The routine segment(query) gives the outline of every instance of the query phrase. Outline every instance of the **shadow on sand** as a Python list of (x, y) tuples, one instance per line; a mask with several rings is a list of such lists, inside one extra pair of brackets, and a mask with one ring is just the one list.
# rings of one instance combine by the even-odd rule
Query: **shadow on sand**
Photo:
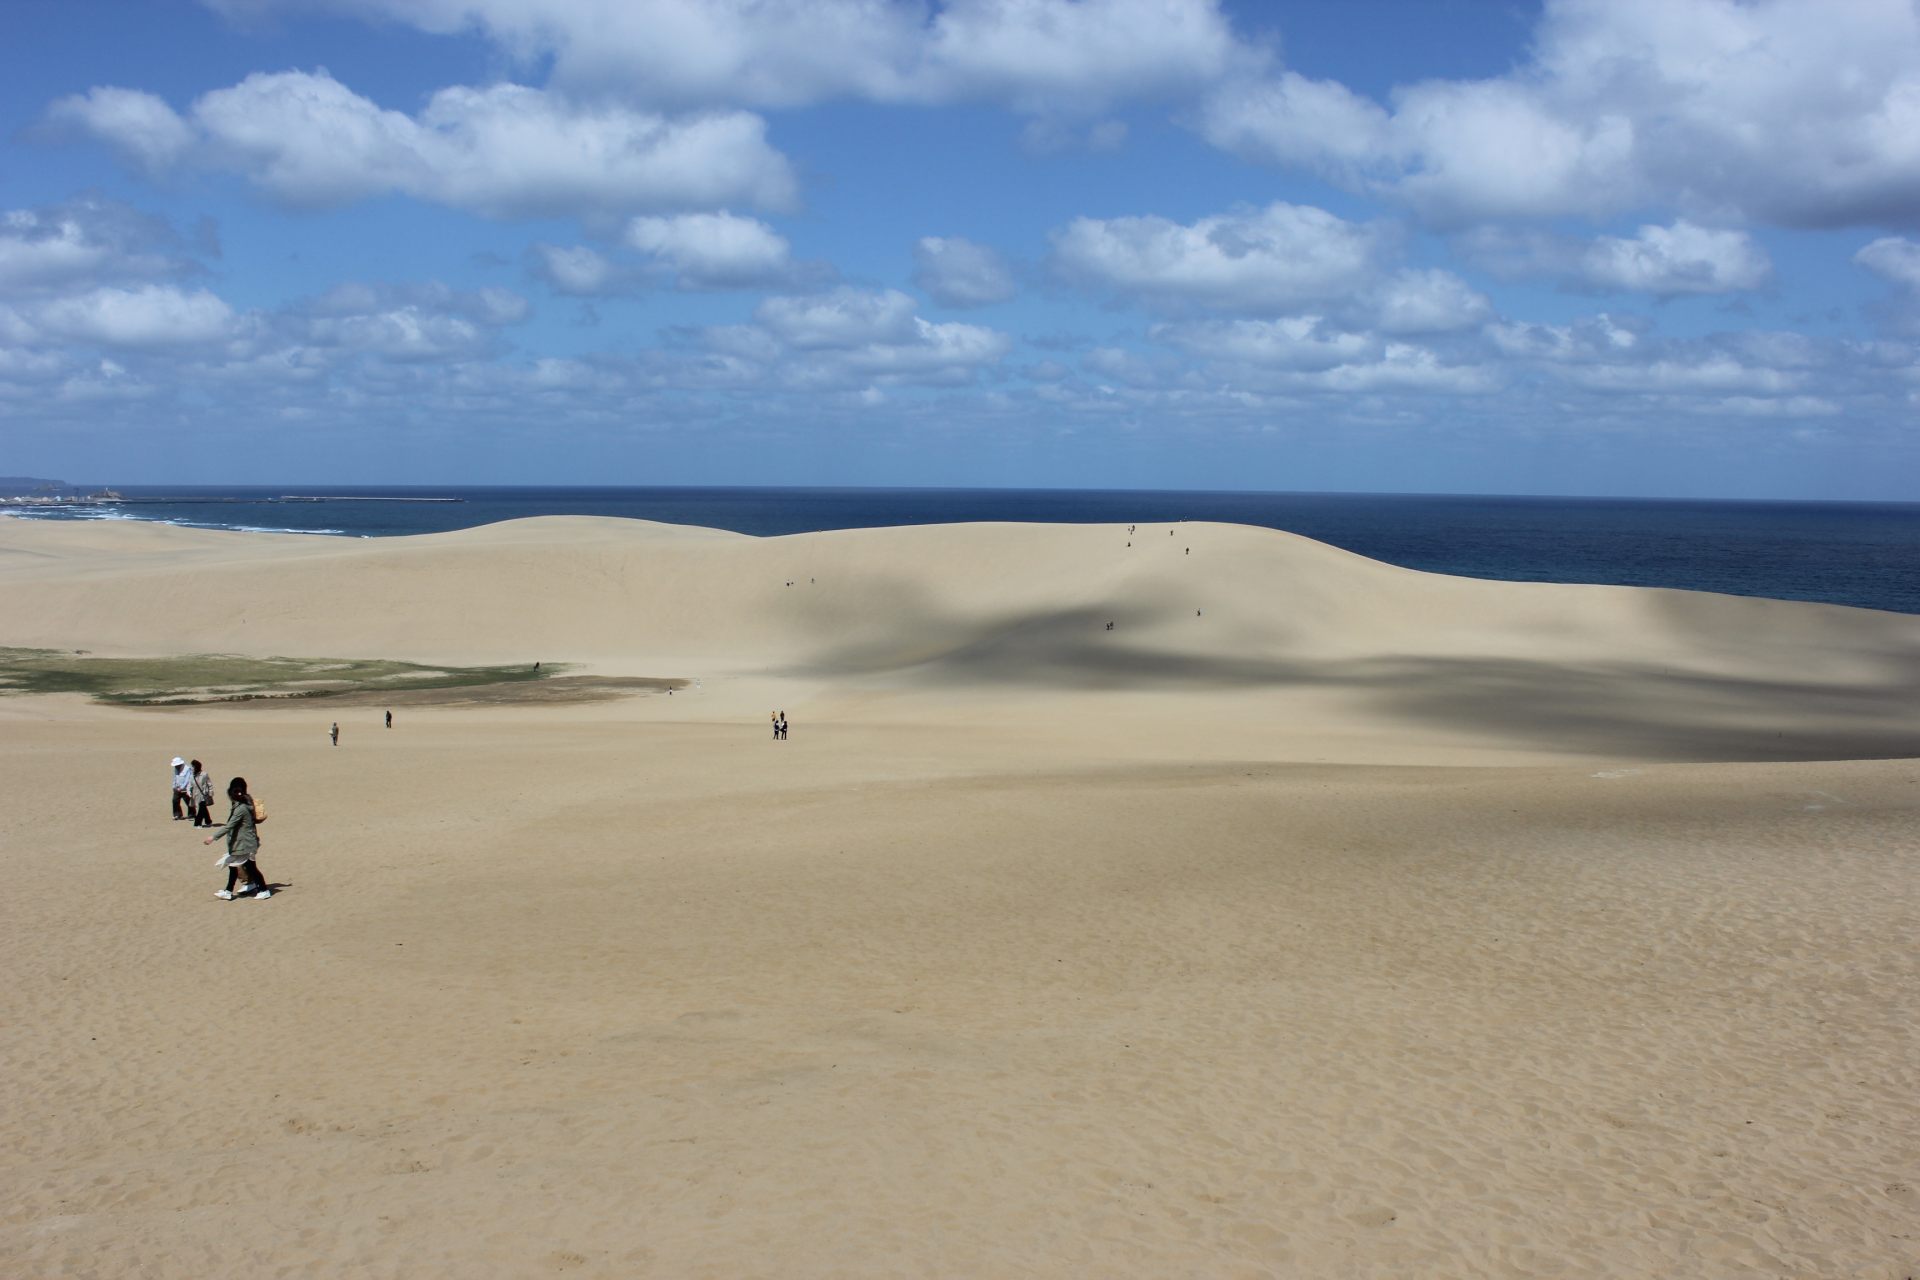
[[(1373, 712), (1389, 720), (1482, 738), (1492, 736), (1546, 750), (1670, 761), (1746, 761), (1920, 757), (1920, 625), (1905, 616), (1853, 610), (1797, 611), (1786, 619), (1794, 652), (1807, 654), (1805, 677), (1787, 679), (1683, 670), (1629, 662), (1567, 663), (1516, 658), (1415, 655), (1336, 661), (1299, 660), (1284, 656), (1284, 632), (1231, 637), (1238, 656), (1147, 646), (1127, 638), (1168, 620), (1166, 607), (1125, 609), (1102, 604), (1009, 615), (983, 630), (978, 621), (944, 617), (909, 582), (874, 585), (891, 625), (854, 642), (822, 626), (822, 644), (805, 671), (838, 676), (900, 674), (929, 689), (1008, 687), (1077, 691), (1170, 690), (1247, 691), (1309, 686), (1354, 691)], [(1741, 624), (1779, 620), (1778, 603), (1674, 592), (1648, 593), (1649, 626), (1677, 637), (1679, 648), (1741, 656), (1744, 643), (1780, 642), (1778, 634), (1741, 635)], [(1871, 679), (1820, 679), (1820, 657), (1844, 652), (1853, 671), (1872, 670)], [(948, 645), (928, 644), (927, 636), (953, 637)]]

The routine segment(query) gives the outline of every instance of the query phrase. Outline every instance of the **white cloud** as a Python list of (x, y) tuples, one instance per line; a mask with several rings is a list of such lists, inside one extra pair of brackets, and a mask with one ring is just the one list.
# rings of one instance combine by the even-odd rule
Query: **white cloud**
[(1201, 120), (1202, 133), (1216, 146), (1276, 163), (1309, 166), (1325, 165), (1343, 173), (1392, 155), (1395, 146), (1389, 114), (1378, 105), (1332, 81), (1312, 80), (1289, 70), (1265, 81), (1241, 80), (1221, 87), (1206, 100)]
[(615, 264), (598, 252), (586, 246), (556, 246), (542, 243), (532, 246), (531, 256), (535, 272), (559, 293), (575, 296), (596, 296), (616, 291), (624, 279)]
[(208, 0), (214, 7), (241, 16), (279, 9), (334, 8), (447, 34), (476, 29), (529, 65), (550, 62), (555, 85), (674, 106), (726, 104), (790, 107), (839, 98), (920, 103), (995, 101), (1025, 112), (1086, 114), (1122, 100), (1190, 91), (1240, 65), (1256, 65), (1264, 56), (1237, 41), (1214, 0), (954, 0), (930, 6), (915, 0)]
[(1885, 237), (1875, 240), (1856, 253), (1853, 260), (1887, 279), (1910, 289), (1920, 290), (1920, 243), (1902, 237)]
[(1453, 238), (1454, 249), (1466, 261), (1503, 279), (1546, 278), (1576, 292), (1637, 292), (1663, 298), (1727, 293), (1763, 288), (1772, 279), (1772, 264), (1764, 249), (1745, 231), (1707, 228), (1681, 218), (1668, 226), (1642, 225), (1632, 237), (1610, 236), (1582, 239), (1534, 229), (1482, 226)]
[(141, 348), (186, 346), (216, 341), (229, 335), (236, 316), (222, 299), (205, 290), (185, 291), (170, 285), (146, 285), (130, 288), (103, 287), (53, 299), (36, 307), (31, 321), (46, 338), (111, 346)]
[(1616, 391), (1689, 392), (1743, 392), (1755, 394), (1772, 394), (1795, 390), (1803, 384), (1803, 376), (1790, 372), (1744, 364), (1727, 354), (1710, 354), (1696, 358), (1660, 359), (1641, 364), (1569, 365), (1560, 370), (1563, 378), (1592, 389)]
[(909, 342), (915, 334), (914, 301), (906, 294), (892, 290), (872, 292), (842, 287), (825, 294), (810, 296), (786, 296), (767, 298), (754, 312), (758, 322), (782, 341), (795, 348), (850, 348), (866, 344)]
[(1200, 359), (1289, 370), (1321, 370), (1377, 358), (1384, 345), (1370, 334), (1341, 331), (1320, 317), (1311, 315), (1270, 320), (1207, 321), (1155, 327), (1152, 336)]
[(153, 175), (173, 167), (196, 144), (193, 128), (159, 97), (142, 91), (105, 86), (58, 100), (49, 107), (48, 122), (57, 133), (79, 132), (107, 141), (131, 163)]
[(1097, 347), (1087, 353), (1082, 362), (1083, 367), (1103, 379), (1136, 388), (1152, 388), (1162, 386), (1176, 374), (1176, 367), (1164, 359), (1150, 359), (1125, 349), (1110, 347)]
[(985, 327), (960, 323), (934, 323), (915, 317), (910, 337), (899, 341), (867, 343), (844, 354), (843, 363), (846, 369), (873, 375), (905, 375), (950, 382), (969, 379), (975, 370), (1000, 361), (1011, 347), (1006, 335)]
[[(674, 119), (614, 105), (576, 103), (548, 91), (510, 84), (442, 89), (416, 117), (379, 107), (321, 71), (253, 74), (236, 86), (203, 95), (175, 129), (153, 129), (151, 121), (173, 113), (158, 97), (103, 89), (52, 104), (49, 118), (78, 125), (156, 172), (188, 162), (238, 172), (282, 200), (298, 206), (328, 206), (391, 192), (497, 217), (623, 213), (635, 210), (739, 203), (784, 208), (793, 200), (795, 182), (786, 161), (766, 143), (764, 120), (744, 112), (717, 112)], [(135, 112), (98, 110), (101, 95), (118, 104), (135, 95), (146, 100), (137, 129), (126, 122)]]
[(1582, 258), (1584, 280), (1596, 287), (1643, 292), (1666, 298), (1686, 294), (1714, 294), (1759, 288), (1769, 280), (1772, 268), (1767, 256), (1745, 232), (1704, 228), (1681, 219), (1670, 227), (1642, 226), (1634, 238), (1599, 237)]
[(1785, 396), (1774, 398), (1747, 396), (1732, 396), (1699, 402), (1693, 411), (1733, 416), (1772, 418), (1791, 418), (1834, 417), (1843, 412), (1842, 407), (1830, 399), (1814, 396)]
[(684, 286), (696, 288), (739, 287), (776, 283), (788, 276), (791, 265), (788, 242), (762, 222), (721, 211), (661, 217), (637, 217), (627, 224), (624, 240), (630, 247), (653, 256), (676, 273)]
[(954, 385), (973, 380), (979, 372), (1002, 361), (1012, 344), (1006, 335), (986, 327), (958, 323), (932, 323), (914, 314), (913, 299), (897, 291), (867, 291), (844, 287), (820, 295), (768, 297), (755, 311), (755, 324), (720, 326), (690, 331), (687, 335), (698, 348), (694, 356), (679, 356), (663, 366), (675, 379), (695, 378), (700, 385), (712, 387), (781, 386), (827, 390), (859, 390), (868, 386), (910, 382), (928, 385)]
[(1474, 81), (1428, 81), (1398, 89), (1384, 106), (1337, 85), (1285, 73), (1271, 79), (1228, 81), (1211, 95), (1199, 123), (1213, 143), (1259, 160), (1312, 168), (1352, 188), (1392, 194), (1444, 222), (1500, 217), (1601, 216), (1647, 206), (1674, 208), (1691, 217), (1725, 222), (1742, 217), (1798, 227), (1910, 221), (1920, 196), (1920, 11), (1908, 0), (1750, 0), (1549, 0), (1540, 17), (1529, 61), (1503, 77)]
[(181, 241), (164, 223), (117, 202), (85, 196), (54, 207), (0, 211), (0, 294), (17, 294), (51, 290), (70, 290), (75, 284), (143, 281), (190, 274), (195, 265), (183, 255)]
[(1436, 351), (1414, 344), (1391, 342), (1386, 345), (1379, 359), (1370, 362), (1341, 365), (1321, 372), (1294, 375), (1296, 385), (1320, 390), (1350, 393), (1396, 392), (1401, 393), (1484, 394), (1500, 389), (1501, 381), (1497, 372), (1485, 366), (1447, 363)]
[(913, 249), (916, 268), (913, 278), (915, 284), (942, 305), (959, 308), (988, 305), (1008, 300), (1015, 296), (1017, 289), (1012, 273), (1000, 256), (991, 249), (960, 237), (922, 237)]
[(1080, 284), (1161, 305), (1195, 304), (1244, 311), (1281, 310), (1345, 294), (1368, 282), (1376, 270), (1377, 236), (1373, 230), (1314, 207), (1277, 203), (1262, 210), (1207, 217), (1188, 225), (1153, 216), (1109, 219), (1078, 218), (1053, 236), (1053, 263), (1062, 274)]
[(525, 319), (531, 310), (523, 297), (505, 289), (456, 290), (437, 283), (414, 285), (344, 284), (279, 318), (279, 331), (294, 345), (363, 354), (394, 362), (443, 361), (472, 358), (492, 353), (499, 343), (499, 329)]
[(1444, 333), (1477, 327), (1492, 315), (1491, 301), (1450, 272), (1434, 269), (1400, 271), (1380, 288), (1374, 303), (1376, 327), (1386, 333), (1400, 335)]

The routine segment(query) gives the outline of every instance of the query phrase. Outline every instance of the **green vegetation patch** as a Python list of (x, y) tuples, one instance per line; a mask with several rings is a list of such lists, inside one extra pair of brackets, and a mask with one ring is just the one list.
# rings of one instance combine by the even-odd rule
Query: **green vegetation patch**
[(78, 651), (0, 648), (0, 693), (86, 693), (97, 701), (138, 706), (185, 706), (269, 699), (327, 698), (353, 694), (386, 694), (496, 686), (544, 680), (564, 672), (565, 664), (460, 667), (423, 665), (397, 661), (201, 655), (155, 658), (105, 658)]

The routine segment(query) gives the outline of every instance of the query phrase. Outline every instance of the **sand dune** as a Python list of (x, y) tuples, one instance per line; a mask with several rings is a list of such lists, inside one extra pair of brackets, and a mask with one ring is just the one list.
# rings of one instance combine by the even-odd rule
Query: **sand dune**
[[(0, 1274), (26, 1276), (1855, 1276), (1897, 1280), (1920, 1271), (1920, 764), (1920, 618), (1682, 593), (1468, 582), (1411, 573), (1278, 533), (1222, 526), (1071, 527), (961, 526), (756, 538), (625, 522), (552, 519), (419, 538), (362, 541), (0, 521), (0, 644), (135, 654), (202, 652), (579, 663), (602, 673), (696, 678), (685, 690), (586, 706), (403, 707), (391, 732), (373, 707), (280, 706), (137, 712), (63, 697), (0, 698), (0, 847), (10, 890), (0, 901)], [(161, 812), (165, 759), (184, 750), (271, 798), (261, 866), (283, 890), (269, 902), (216, 902), (210, 851)], [(792, 742), (766, 740), (771, 705), (794, 715)]]
[(1920, 755), (1920, 618), (1869, 611), (1673, 591), (1485, 582), (1412, 572), (1274, 531), (1206, 524), (1143, 527), (975, 525), (844, 531), (766, 539), (633, 521), (549, 517), (410, 539), (350, 540), (187, 531), (151, 525), (0, 522), (0, 643), (124, 653), (226, 652), (467, 662), (564, 661), (611, 674), (730, 679), (755, 704), (863, 691), (948, 700), (1010, 694), (1018, 705), (1076, 694), (1183, 693), (1239, 706), (1225, 721), (1325, 722), (1351, 740), (1362, 725), (1387, 741), (1412, 732), (1426, 745), (1687, 759), (1851, 758)]

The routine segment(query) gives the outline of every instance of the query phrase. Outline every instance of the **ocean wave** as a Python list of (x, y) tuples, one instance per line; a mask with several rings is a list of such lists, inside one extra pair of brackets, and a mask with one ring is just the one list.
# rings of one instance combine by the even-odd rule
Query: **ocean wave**
[(42, 507), (0, 505), (0, 514), (26, 519), (54, 521), (117, 521), (160, 524), (174, 527), (255, 533), (308, 534), (324, 536), (369, 536), (362, 534), (354, 534), (343, 528), (300, 528), (190, 519), (183, 517), (141, 514), (108, 507), (66, 508), (51, 509)]

